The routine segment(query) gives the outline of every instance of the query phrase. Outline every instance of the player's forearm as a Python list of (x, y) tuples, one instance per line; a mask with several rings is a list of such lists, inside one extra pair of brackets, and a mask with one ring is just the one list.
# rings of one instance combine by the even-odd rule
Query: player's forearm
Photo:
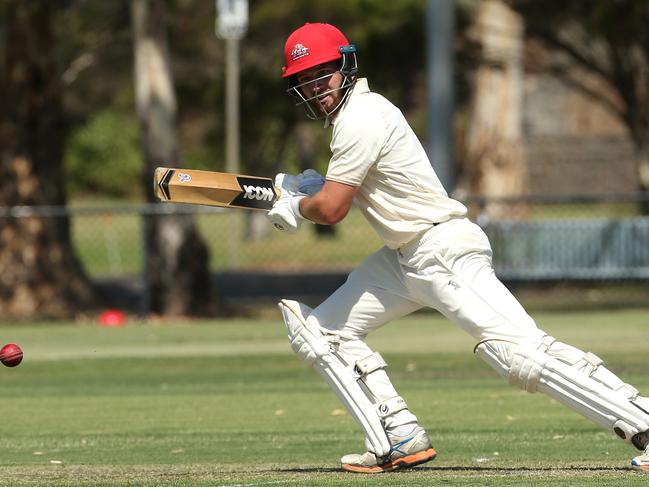
[(305, 218), (315, 223), (327, 225), (332, 225), (341, 221), (346, 215), (348, 210), (333, 204), (329, 201), (318, 194), (313, 197), (305, 197), (300, 200), (299, 205), (300, 214)]
[(334, 225), (344, 218), (344, 214), (341, 219), (325, 205), (322, 204), (321, 198), (309, 197), (308, 196), (301, 199), (299, 204), (300, 206), (300, 214), (305, 218), (315, 223), (318, 223), (322, 225)]
[(358, 188), (353, 186), (342, 183), (330, 181), (325, 181), (322, 189), (310, 197), (306, 197), (300, 200), (299, 205), (300, 214), (307, 219), (319, 224), (332, 225), (337, 223), (344, 219), (348, 212), (352, 204), (354, 196)]

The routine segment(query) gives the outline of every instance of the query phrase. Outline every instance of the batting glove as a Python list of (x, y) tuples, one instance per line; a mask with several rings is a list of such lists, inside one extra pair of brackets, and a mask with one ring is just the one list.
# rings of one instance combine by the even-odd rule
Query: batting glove
[(294, 195), (295, 194), (300, 193), (312, 196), (323, 188), (325, 178), (313, 169), (308, 169), (297, 175), (292, 175), (284, 173), (277, 174), (275, 178), (275, 185), (282, 193), (287, 192)]
[(298, 194), (299, 187), (299, 176), (293, 176), (281, 173), (275, 177), (275, 186), (281, 190), (280, 196), (268, 213), (267, 216), (276, 229), (290, 233), (296, 233), (299, 229), (304, 219), (299, 210), (299, 201), (306, 196), (303, 194)]
[(296, 176), (284, 173), (278, 173), (275, 177), (274, 186), (279, 189), (282, 196), (287, 193), (293, 195), (297, 194), (299, 191), (299, 184), (304, 178), (301, 174)]
[(312, 169), (308, 169), (303, 172), (297, 176), (299, 182), (298, 185), (298, 191), (309, 196), (313, 196), (313, 195), (321, 190), (324, 184), (325, 180), (323, 176), (316, 171)]

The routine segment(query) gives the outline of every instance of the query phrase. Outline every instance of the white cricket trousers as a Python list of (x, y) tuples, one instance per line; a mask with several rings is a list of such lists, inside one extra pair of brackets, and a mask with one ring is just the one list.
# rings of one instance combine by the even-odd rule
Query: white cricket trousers
[[(492, 267), (492, 251), (487, 237), (480, 227), (464, 217), (436, 225), (415, 241), (397, 250), (384, 247), (370, 256), (350, 274), (346, 282), (313, 311), (312, 319), (316, 318), (324, 334), (339, 336), (338, 354), (350, 365), (373, 353), (364, 340), (368, 333), (391, 321), (424, 307), (434, 308), (461, 327), (476, 340), (496, 339), (537, 346), (545, 335), (516, 299), (497, 278)], [(378, 402), (398, 395), (385, 372), (381, 370), (367, 377), (366, 385)], [(416, 422), (416, 417), (407, 409), (386, 420), (387, 429)]]

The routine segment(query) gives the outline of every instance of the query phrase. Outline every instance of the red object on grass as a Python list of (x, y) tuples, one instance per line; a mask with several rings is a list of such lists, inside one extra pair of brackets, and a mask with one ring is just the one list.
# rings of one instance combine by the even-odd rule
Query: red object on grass
[(9, 343), (4, 346), (0, 350), (0, 362), (8, 367), (14, 367), (20, 364), (23, 358), (23, 353), (21, 349), (18, 345), (13, 343)]
[(99, 317), (99, 321), (100, 325), (108, 327), (115, 326), (123, 326), (126, 322), (126, 316), (122, 311), (114, 309), (103, 311)]

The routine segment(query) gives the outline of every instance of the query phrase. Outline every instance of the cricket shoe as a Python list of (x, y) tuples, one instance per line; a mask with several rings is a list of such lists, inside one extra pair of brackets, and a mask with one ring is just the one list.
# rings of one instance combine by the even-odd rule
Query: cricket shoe
[(645, 449), (644, 453), (635, 457), (631, 460), (631, 464), (632, 468), (643, 471), (649, 474), (649, 446)]
[(435, 458), (436, 454), (424, 429), (420, 427), (416, 427), (412, 433), (406, 436), (396, 436), (388, 435), (392, 445), (390, 452), (385, 456), (381, 458), (377, 458), (375, 454), (369, 451), (362, 454), (352, 454), (346, 455), (341, 458), (341, 462), (343, 470), (359, 473), (379, 473), (412, 467), (426, 462)]
[(632, 468), (648, 473), (649, 473), (649, 432), (645, 432), (637, 435), (633, 438), (634, 445), (638, 446), (645, 445), (644, 453), (635, 457), (631, 460), (631, 464)]

